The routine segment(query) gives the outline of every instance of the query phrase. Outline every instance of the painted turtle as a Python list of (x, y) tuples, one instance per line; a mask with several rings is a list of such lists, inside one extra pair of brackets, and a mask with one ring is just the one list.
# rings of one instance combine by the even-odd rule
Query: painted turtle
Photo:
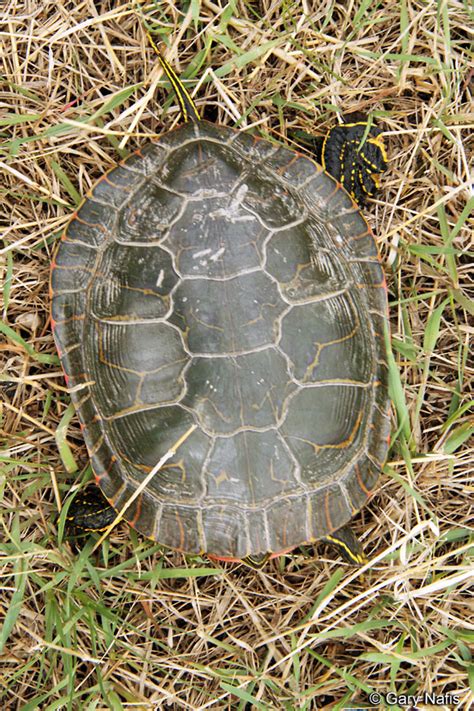
[(204, 553), (222, 560), (244, 560), (255, 565), (304, 543), (322, 539), (335, 543), (348, 560), (360, 564), (365, 556), (347, 523), (365, 503), (374, 488), (388, 451), (389, 409), (384, 331), (387, 323), (386, 286), (373, 236), (356, 203), (341, 185), (342, 181), (356, 197), (372, 190), (374, 175), (385, 168), (385, 152), (379, 133), (368, 134), (361, 148), (364, 122), (337, 127), (324, 142), (322, 162), (334, 164), (339, 183), (310, 158), (244, 132), (202, 121), (190, 96), (166, 60), (159, 58), (180, 102), (184, 123), (135, 153), (101, 178), (73, 215), (61, 239), (52, 270), (52, 319), (55, 341), (81, 423), (97, 483), (110, 505), (77, 496), (69, 512), (77, 525), (90, 530), (103, 528), (131, 497), (160, 458), (194, 424), (195, 430), (128, 508), (124, 517), (140, 532), (166, 546), (191, 554)]

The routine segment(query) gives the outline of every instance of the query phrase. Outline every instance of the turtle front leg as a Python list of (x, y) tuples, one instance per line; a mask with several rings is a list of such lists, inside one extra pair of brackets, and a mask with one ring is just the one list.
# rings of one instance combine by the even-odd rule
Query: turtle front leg
[(308, 148), (325, 170), (343, 186), (360, 207), (364, 205), (368, 197), (373, 197), (380, 186), (379, 175), (387, 169), (388, 158), (382, 130), (372, 125), (369, 129), (367, 118), (363, 118), (351, 120), (349, 118), (341, 124), (336, 125), (330, 129), (324, 137), (314, 136), (304, 131), (299, 131), (294, 134), (294, 139)]
[(337, 548), (342, 557), (348, 562), (354, 565), (362, 565), (368, 562), (368, 560), (357, 537), (349, 526), (344, 526), (334, 532), (330, 535), (323, 538), (323, 541)]
[(381, 129), (374, 126), (369, 127), (366, 120), (362, 121), (346, 122), (330, 129), (323, 141), (321, 159), (324, 169), (342, 185), (359, 205), (363, 205), (367, 197), (373, 197), (380, 185), (379, 176), (387, 167), (387, 154)]

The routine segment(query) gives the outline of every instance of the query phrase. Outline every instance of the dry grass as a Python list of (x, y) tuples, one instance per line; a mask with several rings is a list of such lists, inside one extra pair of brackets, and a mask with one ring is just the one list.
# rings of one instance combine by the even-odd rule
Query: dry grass
[[(472, 527), (473, 475), (472, 361), (468, 361), (468, 340), (472, 330), (472, 248), (468, 215), (473, 206), (468, 144), (472, 129), (473, 68), (469, 56), (467, 3), (407, 1), (329, 3), (191, 0), (190, 4), (150, 3), (140, 9), (170, 37), (168, 55), (188, 79), (206, 116), (229, 125), (254, 126), (277, 140), (298, 129), (321, 131), (335, 121), (334, 110), (372, 112), (385, 129), (392, 159), (380, 196), (365, 209), (377, 233), (389, 283), (394, 352), (401, 378), (393, 382), (394, 442), (380, 489), (355, 523), (373, 563), (364, 573), (347, 567), (322, 546), (272, 562), (260, 573), (235, 564), (220, 567), (168, 553), (119, 525), (98, 553), (75, 552), (59, 540), (54, 518), (58, 501), (91, 474), (77, 420), (71, 414), (49, 327), (48, 271), (54, 242), (81, 194), (120, 157), (178, 121), (175, 101), (168, 94), (137, 13), (127, 3), (55, 0), (3, 0), (0, 33), (3, 57), (0, 104), (2, 223), (1, 273), (3, 298), (0, 344), (2, 401), (0, 475), (2, 541), (0, 545), (0, 705), (2, 709), (339, 709), (367, 701), (370, 691), (415, 694), (458, 692), (461, 710), (473, 702), (474, 672), (469, 644), (472, 640)], [(66, 426), (70, 452), (83, 469), (70, 477), (58, 452)]]

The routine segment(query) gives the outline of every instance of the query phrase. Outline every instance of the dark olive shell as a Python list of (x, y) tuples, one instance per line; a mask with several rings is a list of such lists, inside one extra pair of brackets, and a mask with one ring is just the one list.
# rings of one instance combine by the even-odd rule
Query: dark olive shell
[(186, 124), (139, 151), (103, 177), (74, 214), (61, 240), (52, 274), (54, 335), (99, 485), (115, 508), (120, 509), (163, 455), (194, 423), (198, 426), (129, 508), (126, 517), (139, 531), (165, 545), (189, 553), (207, 552), (219, 557), (241, 558), (266, 552), (278, 552), (325, 536), (347, 523), (372, 492), (387, 453), (389, 428), (385, 336), (387, 300), (384, 277), (373, 236), (354, 202), (340, 186), (315, 163), (297, 153), (229, 128), (201, 122)]

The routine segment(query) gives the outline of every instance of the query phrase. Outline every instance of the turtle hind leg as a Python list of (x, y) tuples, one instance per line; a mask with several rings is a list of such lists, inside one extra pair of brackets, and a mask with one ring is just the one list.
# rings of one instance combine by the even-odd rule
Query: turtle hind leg
[(357, 537), (349, 526), (344, 526), (331, 534), (331, 535), (325, 537), (321, 540), (337, 548), (344, 560), (354, 565), (362, 565), (368, 562), (368, 560)]
[(76, 495), (69, 508), (66, 519), (68, 527), (75, 535), (91, 532), (99, 532), (104, 530), (112, 523), (116, 516), (116, 512), (106, 499), (97, 485), (92, 484)]

